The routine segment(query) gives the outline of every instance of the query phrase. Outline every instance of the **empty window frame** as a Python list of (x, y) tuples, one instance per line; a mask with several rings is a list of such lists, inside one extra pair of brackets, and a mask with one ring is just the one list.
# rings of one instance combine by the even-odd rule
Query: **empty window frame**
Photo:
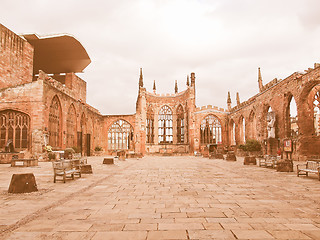
[(222, 143), (221, 128), (221, 124), (219, 120), (213, 115), (208, 115), (201, 121), (200, 130), (200, 140), (201, 144), (220, 144)]
[(164, 106), (160, 109), (158, 119), (158, 131), (159, 143), (172, 143), (173, 141), (173, 124), (172, 111), (168, 106)]
[(29, 116), (21, 112), (12, 110), (5, 110), (0, 112), (0, 146), (1, 148), (5, 147), (9, 140), (12, 142), (15, 149), (24, 149), (28, 148), (29, 144), (30, 119)]

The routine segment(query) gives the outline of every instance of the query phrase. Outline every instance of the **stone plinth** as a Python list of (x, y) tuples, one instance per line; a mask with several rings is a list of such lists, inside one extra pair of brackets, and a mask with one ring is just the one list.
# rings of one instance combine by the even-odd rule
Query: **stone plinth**
[(92, 166), (90, 165), (81, 165), (81, 174), (92, 174), (93, 173), (92, 170)]
[(277, 165), (276, 170), (279, 172), (293, 172), (293, 164), (292, 160), (285, 159), (287, 160), (282, 160), (278, 162), (277, 161)]
[(114, 158), (112, 157), (105, 157), (103, 161), (103, 164), (114, 164)]
[(236, 157), (234, 153), (235, 152), (228, 152), (226, 158), (227, 161), (236, 161)]
[(12, 159), (11, 162), (11, 167), (23, 167), (38, 166), (38, 159)]
[(210, 153), (209, 159), (224, 159), (223, 154), (219, 153), (212, 153), (211, 155)]
[(32, 174), (34, 173), (27, 173), (25, 174), (13, 174), (11, 180), (10, 185), (8, 191), (8, 193), (28, 193), (38, 191), (34, 175)]
[(256, 165), (256, 158), (253, 156), (245, 156), (244, 161), (244, 165), (248, 165), (253, 164), (251, 165)]

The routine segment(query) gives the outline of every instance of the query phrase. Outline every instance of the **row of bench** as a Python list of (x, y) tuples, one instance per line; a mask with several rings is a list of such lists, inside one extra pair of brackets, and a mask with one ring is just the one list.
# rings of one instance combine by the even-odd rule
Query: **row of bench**
[[(297, 167), (297, 176), (308, 176), (309, 173), (313, 173), (318, 175), (319, 182), (320, 180), (320, 161), (318, 160), (307, 160), (307, 162), (303, 164), (298, 164)], [(276, 156), (266, 155), (266, 156), (258, 158), (259, 162), (259, 166), (263, 167), (267, 167), (276, 168), (278, 163), (280, 159), (280, 156)]]

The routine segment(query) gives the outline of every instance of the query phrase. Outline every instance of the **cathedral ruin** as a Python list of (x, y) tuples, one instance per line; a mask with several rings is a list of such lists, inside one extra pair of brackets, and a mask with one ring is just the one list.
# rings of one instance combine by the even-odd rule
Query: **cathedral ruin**
[[(259, 68), (258, 72), (259, 92), (246, 101), (241, 102), (238, 93), (236, 103), (233, 107), (229, 93), (227, 100), (227, 110), (211, 105), (200, 107), (195, 106), (196, 94), (196, 73), (191, 73), (186, 80), (186, 90), (179, 92), (176, 85), (175, 94), (157, 94), (155, 82), (152, 91), (145, 89), (142, 68), (137, 83), (139, 87), (136, 105), (136, 113), (129, 115), (103, 115), (96, 109), (86, 103), (86, 82), (75, 74), (81, 72), (89, 65), (91, 61), (85, 49), (79, 41), (68, 35), (60, 35), (48, 37), (40, 37), (36, 34), (18, 35), (0, 24), (0, 148), (3, 152), (7, 144), (11, 141), (15, 150), (26, 154), (41, 155), (45, 146), (49, 145), (55, 149), (76, 148), (84, 155), (91, 156), (97, 146), (101, 147), (106, 155), (121, 150), (133, 153), (137, 156), (143, 156), (147, 154), (172, 155), (191, 155), (207, 151), (208, 145), (213, 144), (219, 149), (231, 148), (235, 151), (250, 138), (260, 142), (264, 154), (276, 154), (279, 148), (296, 160), (304, 160), (311, 156), (320, 156), (320, 64), (316, 64), (304, 72), (296, 72), (284, 79), (275, 79), (264, 85)], [(291, 109), (292, 102), (296, 106), (295, 115)]]

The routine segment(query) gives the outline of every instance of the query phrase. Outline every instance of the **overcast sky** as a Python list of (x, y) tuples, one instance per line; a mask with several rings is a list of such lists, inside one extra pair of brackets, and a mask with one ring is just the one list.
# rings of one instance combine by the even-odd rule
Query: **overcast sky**
[(241, 102), (258, 93), (257, 70), (260, 66), (264, 85), (275, 78), (282, 79), (297, 71), (303, 71), (320, 60), (320, 0), (314, 0), (112, 0), (0, 0), (1, 13), (0, 18), (1, 23), (16, 33), (36, 33), (40, 35), (67, 33), (76, 37), (86, 49), (92, 61), (82, 74), (77, 74), (87, 82), (87, 102), (104, 114), (134, 114), (138, 90), (139, 68), (143, 67), (144, 84), (148, 91), (152, 92), (153, 80), (156, 80), (157, 93), (174, 93), (174, 81), (178, 81), (179, 91), (186, 90), (186, 76), (192, 72), (196, 74), (196, 106), (213, 105), (226, 108), (227, 91), (231, 91), (232, 105), (236, 104), (236, 92), (239, 92)]

